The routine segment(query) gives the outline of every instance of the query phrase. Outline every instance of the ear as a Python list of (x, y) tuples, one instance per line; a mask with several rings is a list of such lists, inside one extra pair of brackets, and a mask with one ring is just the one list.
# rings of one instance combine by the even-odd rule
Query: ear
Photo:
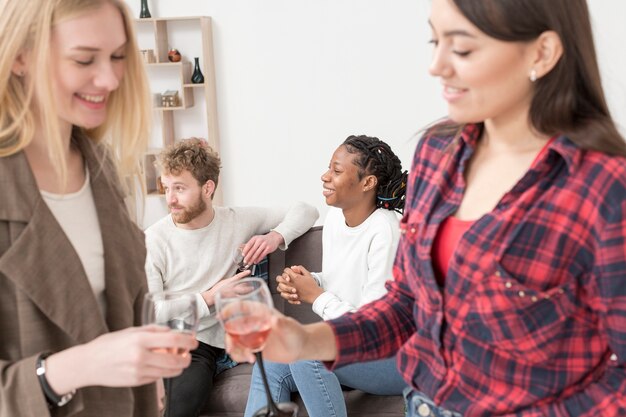
[(12, 68), (12, 70), (11, 68), (13, 74), (19, 77), (24, 77), (26, 73), (27, 65), (27, 58), (25, 52), (20, 52), (13, 63)]
[(368, 175), (364, 178), (363, 183), (363, 192), (367, 192), (376, 188), (378, 181), (376, 176), (372, 175)]
[(558, 34), (554, 31), (545, 31), (533, 42), (534, 46), (532, 67), (529, 70), (529, 74), (534, 71), (535, 78), (541, 78), (550, 72), (556, 65), (562, 56), (563, 54), (563, 44)]
[(214, 182), (212, 180), (208, 180), (202, 187), (203, 194), (210, 199), (212, 199), (215, 191), (216, 186)]

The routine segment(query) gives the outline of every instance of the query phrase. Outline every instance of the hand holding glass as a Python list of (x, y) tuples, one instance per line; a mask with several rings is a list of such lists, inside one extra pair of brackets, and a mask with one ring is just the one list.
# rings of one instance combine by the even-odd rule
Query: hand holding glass
[(261, 352), (270, 333), (273, 304), (270, 292), (262, 278), (245, 278), (221, 287), (215, 298), (219, 319), (228, 335), (237, 343), (246, 347), (255, 352), (256, 358), (263, 381), (267, 398), (268, 406), (257, 411), (253, 416), (257, 417), (297, 417), (298, 406), (293, 403), (281, 403), (277, 405), (272, 399), (263, 363)]
[(239, 273), (248, 270), (250, 270), (251, 275), (254, 275), (256, 271), (256, 264), (248, 264), (244, 261), (244, 257), (243, 252), (244, 245), (241, 245), (234, 249), (233, 254), (233, 260), (237, 267), (236, 273)]
[[(146, 293), (144, 301), (142, 316), (143, 324), (155, 324), (167, 327), (175, 331), (195, 335), (198, 327), (199, 319), (199, 313), (196, 298), (194, 294), (187, 293), (165, 292)], [(181, 348), (156, 348), (156, 352), (172, 353), (184, 356), (189, 352)]]

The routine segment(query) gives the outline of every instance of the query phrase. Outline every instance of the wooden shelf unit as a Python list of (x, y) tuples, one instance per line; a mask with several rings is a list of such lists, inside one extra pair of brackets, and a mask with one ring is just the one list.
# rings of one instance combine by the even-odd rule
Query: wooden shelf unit
[[(171, 68), (179, 73), (178, 86), (180, 105), (175, 107), (161, 107), (158, 103), (154, 103), (154, 111), (159, 112), (162, 122), (162, 146), (167, 146), (180, 139), (176, 134), (174, 121), (177, 113), (194, 106), (194, 95), (198, 95), (203, 98), (206, 110), (203, 114), (206, 124), (202, 132), (198, 132), (195, 136), (204, 138), (213, 149), (219, 152), (219, 135), (216, 102), (216, 92), (212, 34), (212, 22), (210, 17), (202, 16), (155, 18), (136, 19), (136, 25), (151, 25), (154, 36), (154, 55), (157, 62), (151, 63), (145, 63), (147, 71), (153, 68)], [(168, 23), (187, 22), (199, 27), (198, 37), (201, 43), (201, 70), (204, 76), (204, 83), (198, 84), (191, 83), (191, 76), (193, 72), (193, 63), (188, 61), (172, 62), (168, 61), (168, 53), (170, 46), (168, 34)], [(161, 149), (153, 149), (145, 154), (144, 162), (144, 180), (150, 196), (155, 193), (154, 182), (158, 176), (153, 165), (148, 165), (154, 161), (154, 156)], [(217, 204), (221, 204), (222, 198), (221, 188), (218, 188), (213, 200)], [(153, 77), (149, 72), (150, 83)]]

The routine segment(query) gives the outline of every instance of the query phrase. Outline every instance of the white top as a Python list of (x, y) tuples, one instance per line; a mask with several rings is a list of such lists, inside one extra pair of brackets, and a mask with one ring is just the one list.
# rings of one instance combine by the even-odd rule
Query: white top
[(313, 303), (312, 310), (325, 320), (332, 319), (357, 309), (361, 306), (379, 298), (386, 293), (385, 282), (392, 279), (392, 267), (399, 240), (399, 219), (395, 212), (384, 209), (377, 209), (361, 224), (355, 227), (347, 227), (342, 210), (330, 207), (323, 228), (323, 249), (322, 272), (313, 274), (324, 291)]
[(213, 221), (207, 226), (201, 229), (189, 230), (176, 227), (170, 215), (163, 218), (146, 230), (146, 243), (148, 252), (146, 262), (146, 270), (150, 293), (164, 290), (173, 291), (195, 292), (201, 313), (200, 330), (197, 335), (198, 340), (216, 347), (224, 347), (224, 334), (220, 326), (216, 326), (216, 318), (212, 317), (208, 307), (200, 294), (209, 289), (222, 279), (234, 276), (237, 266), (232, 258), (234, 250), (255, 235), (264, 234), (272, 230), (281, 234), (286, 242), (280, 248), (284, 250), (294, 239), (307, 231), (316, 222), (318, 215), (317, 210), (311, 206), (303, 203), (297, 203), (289, 209), (281, 208), (244, 207), (238, 208), (214, 207), (215, 213)]
[(81, 189), (74, 193), (64, 194), (56, 194), (40, 190), (43, 198), (46, 203), (77, 253), (96, 298), (101, 311), (106, 317), (104, 250), (98, 216), (91, 189), (89, 171), (85, 170), (86, 179)]

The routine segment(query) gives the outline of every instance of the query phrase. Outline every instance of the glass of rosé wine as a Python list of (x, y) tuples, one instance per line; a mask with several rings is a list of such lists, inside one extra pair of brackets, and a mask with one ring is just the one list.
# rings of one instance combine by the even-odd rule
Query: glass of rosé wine
[[(191, 334), (195, 337), (198, 327), (200, 314), (195, 294), (188, 293), (163, 291), (159, 292), (147, 293), (144, 298), (142, 313), (142, 323), (145, 325), (154, 324), (167, 327), (173, 331)], [(176, 354), (184, 357), (190, 353), (187, 349), (175, 348), (156, 348), (152, 351), (163, 353)], [(169, 402), (171, 383), (170, 378), (165, 378), (163, 382), (166, 400), (165, 407), (169, 407)], [(165, 409), (165, 415), (169, 415), (169, 409)]]
[(254, 417), (297, 417), (298, 406), (292, 402), (276, 404), (272, 399), (265, 371), (261, 352), (270, 333), (273, 304), (270, 292), (264, 280), (256, 277), (242, 279), (231, 283), (221, 288), (216, 295), (215, 300), (218, 317), (228, 335), (236, 342), (254, 351), (261, 374), (267, 398), (268, 406), (255, 412)]

